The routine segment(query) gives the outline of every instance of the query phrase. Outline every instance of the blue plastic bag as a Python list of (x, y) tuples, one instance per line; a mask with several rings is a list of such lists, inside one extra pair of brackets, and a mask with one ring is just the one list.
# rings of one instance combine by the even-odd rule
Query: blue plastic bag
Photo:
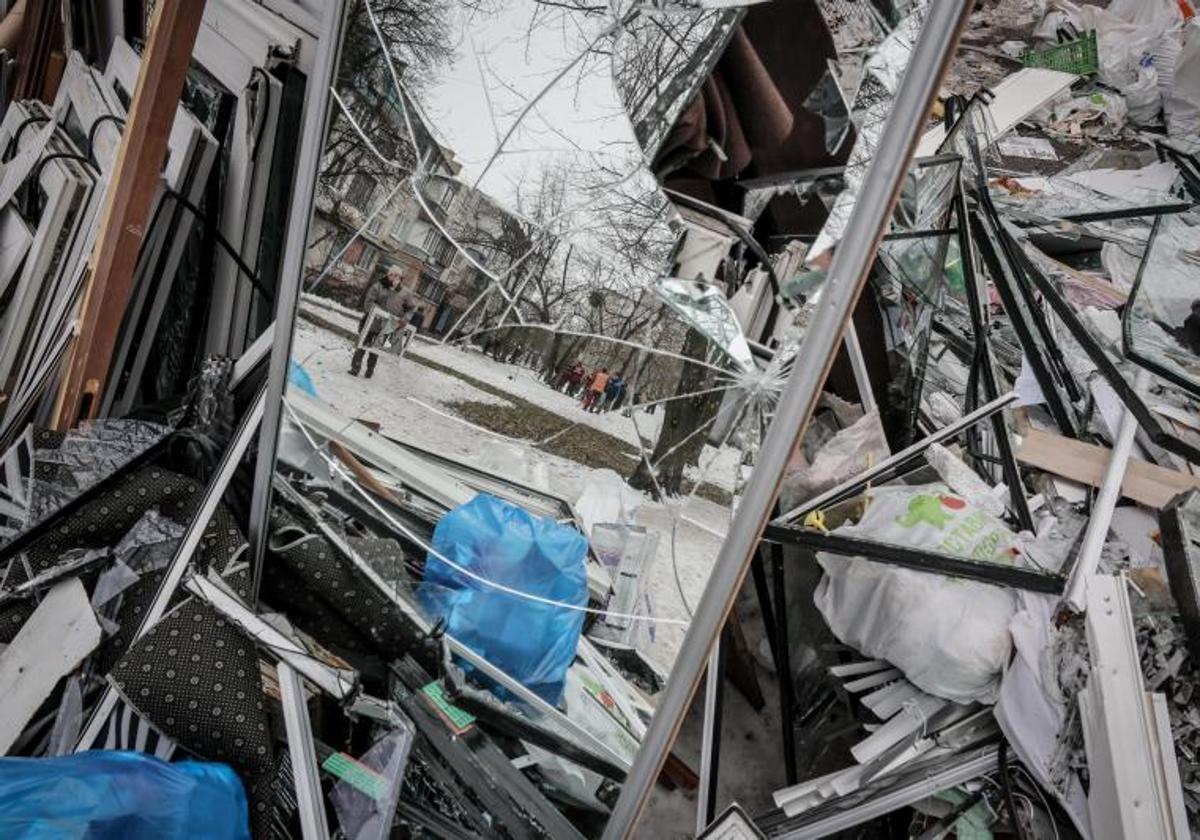
[[(501, 590), (461, 573), (431, 553), (427, 558), (423, 582), (417, 589), (417, 599), (432, 618), (445, 620), (449, 633), (553, 705), (561, 699), (566, 672), (574, 658), (585, 614), (580, 610), (536, 601)], [(556, 602), (585, 607), (588, 596), (585, 560), (587, 541), (579, 531), (549, 518), (540, 518), (493, 496), (481, 494), (448, 513), (435, 526), (433, 550), (458, 566), (490, 582)]]
[(317, 396), (317, 392), (309, 374), (305, 368), (293, 359), (289, 359), (288, 378), (289, 385), (298, 389), (312, 396)]
[(233, 770), (224, 764), (193, 762), (168, 763), (147, 754), (122, 751), (94, 751), (54, 758), (0, 758), (0, 837), (9, 840), (60, 840), (68, 838), (87, 840), (249, 840), (248, 805), (241, 782)]

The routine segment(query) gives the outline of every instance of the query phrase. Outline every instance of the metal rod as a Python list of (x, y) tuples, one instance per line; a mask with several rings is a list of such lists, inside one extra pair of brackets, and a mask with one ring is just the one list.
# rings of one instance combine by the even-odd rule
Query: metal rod
[(860, 400), (864, 413), (870, 413), (877, 408), (866, 363), (852, 318), (847, 324), (844, 342), (860, 397)]
[(932, 445), (952, 438), (965, 429), (1016, 401), (1018, 395), (1014, 392), (1009, 392), (988, 403), (879, 463), (856, 476), (804, 503), (774, 520), (774, 524), (788, 524), (840, 497), (848, 491), (863, 485), (888, 472), (893, 468), (919, 455)]
[(992, 278), (994, 287), (1010, 320), (1026, 359), (1032, 370), (1045, 399), (1047, 408), (1061, 432), (1068, 437), (1078, 437), (1076, 423), (1071, 414), (1068, 400), (1063, 397), (1064, 386), (1056, 375), (1052, 365), (1043, 364), (1043, 346), (1030, 325), (1035, 319), (1018, 294), (1018, 287), (1009, 270), (992, 241), (993, 232), (988, 229), (982, 215), (972, 214), (971, 221), (981, 255)]
[(708, 660), (703, 722), (696, 818), (696, 834), (701, 834), (715, 816), (715, 799), (718, 777), (720, 735), (721, 731), (723, 666), (722, 645), (719, 638)]
[[(984, 304), (975, 270), (977, 258), (967, 216), (965, 196), (961, 176), (955, 189), (954, 212), (958, 223), (960, 248), (960, 262), (962, 266), (982, 383), (987, 398), (992, 401), (1000, 395), (988, 335), (988, 328), (984, 313)], [(1003, 465), (1003, 473), (1010, 492), (1010, 503), (1022, 530), (1033, 532), (1035, 528), (1022, 483), (1003, 412), (992, 415), (992, 430)]]
[(765, 539), (802, 546), (815, 552), (820, 551), (841, 556), (860, 556), (878, 562), (931, 573), (979, 581), (1001, 586), (1056, 595), (1064, 591), (1064, 577), (1005, 564), (970, 559), (944, 553), (890, 544), (834, 533), (827, 534), (816, 530), (785, 526), (767, 525)]
[[(1099, 491), (1093, 505), (1081, 546), (1069, 578), (1063, 598), (1064, 604), (1075, 613), (1082, 613), (1085, 609), (1087, 582), (1096, 572), (1123, 481), (1138, 425), (1137, 420), (1132, 410), (1126, 406), (1122, 420)], [(1141, 394), (1149, 384), (1149, 372), (1139, 368), (1134, 389)]]
[(731, 608), (776, 499), (787, 463), (803, 435), (850, 315), (861, 292), (911, 162), (919, 136), (973, 5), (955, 0), (936, 0), (930, 11), (898, 91), (880, 141), (879, 153), (872, 161), (840, 245), (835, 252), (825, 289), (796, 357), (805, 363), (794, 365), (752, 475), (674, 665), (641, 748), (604, 831), (603, 840), (615, 840), (629, 836), (670, 751), (711, 650)]
[(778, 652), (777, 669), (780, 710), (780, 723), (787, 785), (794, 785), (798, 780), (798, 769), (795, 742), (794, 719), (795, 710), (794, 685), (790, 657), (787, 595), (786, 584), (786, 569), (783, 547), (774, 543), (770, 548), (773, 566), (774, 598), (777, 616), (775, 646)]
[(260, 434), (248, 523), (248, 537), (252, 575), (250, 607), (257, 606), (267, 542), (272, 485), (290, 356), (294, 324), (296, 319), (314, 197), (329, 114), (329, 92), (336, 75), (341, 46), (341, 34), (345, 18), (346, 0), (329, 0), (324, 5), (324, 14), (308, 88), (296, 162), (296, 178), (293, 188), (285, 240), (288, 244), (283, 255), (275, 316), (275, 339), (269, 362), (267, 396)]
[(290, 756), (292, 765), (298, 811), (304, 840), (327, 840), (329, 835), (316, 755), (303, 685), (299, 674), (286, 661), (279, 661), (276, 668)]

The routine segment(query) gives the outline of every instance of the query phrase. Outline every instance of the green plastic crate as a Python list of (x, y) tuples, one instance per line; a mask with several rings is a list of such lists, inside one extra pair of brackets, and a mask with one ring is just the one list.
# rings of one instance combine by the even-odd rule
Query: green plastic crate
[(1098, 71), (1098, 53), (1096, 31), (1089, 31), (1076, 40), (1039, 50), (1026, 50), (1021, 57), (1022, 63), (1027, 67), (1043, 68), (1083, 75), (1091, 75)]

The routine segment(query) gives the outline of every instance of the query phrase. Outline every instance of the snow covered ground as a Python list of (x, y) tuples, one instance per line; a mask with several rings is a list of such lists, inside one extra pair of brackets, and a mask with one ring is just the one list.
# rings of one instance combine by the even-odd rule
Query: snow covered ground
[[(408, 352), (499, 388), (561, 416), (573, 423), (579, 423), (612, 435), (637, 447), (640, 438), (653, 441), (657, 438), (665, 413), (665, 405), (659, 405), (653, 414), (641, 410), (632, 418), (617, 412), (592, 413), (583, 411), (577, 400), (553, 389), (540, 380), (533, 371), (520, 365), (499, 362), (475, 349), (442, 344), (418, 336)], [(689, 479), (707, 482), (730, 491), (734, 490), (741, 453), (732, 445), (719, 448), (706, 445), (699, 459), (699, 467), (686, 472)], [(357, 331), (360, 314), (327, 299), (304, 295), (302, 306), (319, 317), (346, 329)], [(442, 404), (468, 399), (479, 399), (483, 391), (471, 388), (472, 395), (447, 394)], [(295, 359), (307, 368), (303, 353), (294, 350)], [(494, 395), (481, 401), (497, 402)], [(392, 359), (393, 364), (406, 364)]]
[[(511, 478), (543, 487), (574, 504), (597, 471), (534, 446), (532, 442), (513, 439), (469, 423), (454, 414), (452, 404), (466, 400), (499, 405), (504, 399), (411, 358), (380, 357), (373, 379), (349, 376), (352, 342), (332, 331), (302, 319), (297, 322), (292, 357), (308, 371), (319, 396), (348, 418), (378, 422), (386, 435), (432, 449)], [(687, 620), (700, 597), (729, 522), (730, 510), (700, 497), (657, 503), (645, 497), (635, 521), (660, 535), (656, 559), (649, 573), (649, 589), (656, 618)], [(638, 437), (632, 421), (615, 412), (597, 415), (583, 412), (575, 400), (548, 387), (523, 367), (499, 363), (474, 351), (422, 341), (413, 345), (408, 352), (510, 393), (574, 422), (583, 423), (637, 445)], [(668, 671), (686, 630), (681, 625), (656, 624), (645, 653)], [(728, 447), (718, 450), (706, 446), (700, 464), (715, 460), (720, 466), (708, 471), (705, 480), (731, 489), (739, 453)], [(653, 441), (663, 416), (661, 409), (652, 416), (639, 413), (638, 430)], [(320, 317), (351, 329), (357, 326), (355, 315), (321, 307)]]

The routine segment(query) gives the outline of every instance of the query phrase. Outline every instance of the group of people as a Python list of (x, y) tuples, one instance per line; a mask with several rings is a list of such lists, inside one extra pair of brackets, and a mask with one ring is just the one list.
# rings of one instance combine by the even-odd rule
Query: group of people
[[(374, 307), (382, 309), (397, 319), (397, 323), (393, 331), (411, 327), (414, 332), (418, 332), (424, 324), (425, 314), (424, 308), (413, 300), (411, 294), (403, 287), (404, 270), (397, 266), (391, 266), (384, 271), (380, 271), (368, 286), (362, 301), (363, 316), (359, 324), (359, 334), (366, 328)], [(372, 377), (378, 358), (377, 353), (360, 346), (354, 350), (349, 373), (357, 377), (365, 355), (366, 359), (365, 378)], [(375, 329), (366, 335), (361, 343), (370, 346), (376, 345), (382, 329)]]
[(609, 410), (620, 409), (626, 399), (627, 385), (623, 377), (623, 370), (610, 374), (606, 367), (598, 368), (589, 374), (582, 362), (577, 361), (562, 372), (558, 387), (569, 395), (580, 399), (583, 410), (596, 413)]

